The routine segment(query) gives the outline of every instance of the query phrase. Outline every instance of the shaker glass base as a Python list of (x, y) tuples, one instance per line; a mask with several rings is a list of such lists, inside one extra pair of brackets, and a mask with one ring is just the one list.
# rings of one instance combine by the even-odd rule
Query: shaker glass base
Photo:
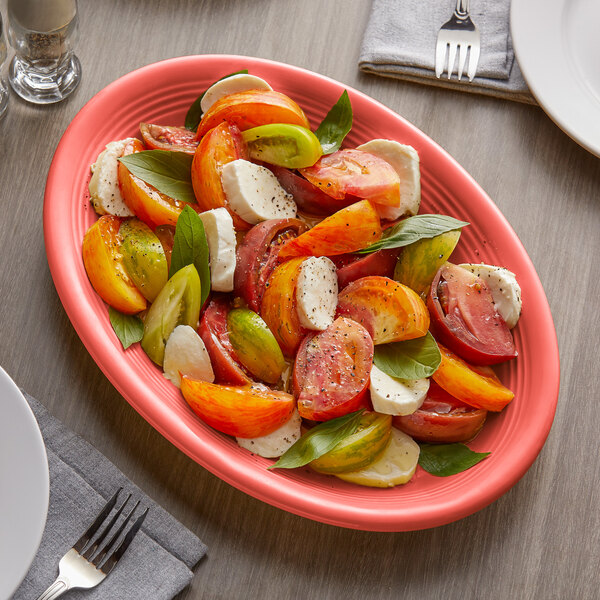
[(9, 80), (12, 88), (19, 96), (29, 102), (39, 104), (46, 104), (58, 102), (64, 99), (72, 93), (78, 85), (81, 77), (81, 66), (77, 57), (73, 55), (57, 69), (53, 70), (33, 68), (33, 65), (15, 56), (10, 64), (9, 73)]

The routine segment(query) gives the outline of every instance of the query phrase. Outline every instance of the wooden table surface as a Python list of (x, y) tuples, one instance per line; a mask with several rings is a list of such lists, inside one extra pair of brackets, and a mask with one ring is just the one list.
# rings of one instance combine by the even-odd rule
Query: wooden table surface
[[(599, 597), (600, 525), (598, 370), (599, 321), (596, 311), (600, 290), (597, 256), (600, 252), (600, 162), (559, 130), (540, 108), (361, 74), (357, 68), (360, 45), (371, 5), (366, 0), (142, 1), (80, 1), (81, 28), (77, 51), (83, 67), (82, 85), (68, 101), (47, 108), (28, 105), (12, 95), (8, 114), (0, 125), (0, 189), (2, 257), (0, 272), (0, 363), (19, 385), (46, 404), (52, 413), (98, 448), (145, 491), (209, 544), (209, 555), (198, 565), (193, 582), (178, 599), (292, 598), (362, 600), (366, 598), (441, 599), (583, 599)], [(169, 57), (204, 53), (231, 53), (268, 58), (311, 69), (362, 90), (408, 119), (444, 147), (483, 187), (511, 223), (533, 261), (549, 299), (559, 340), (562, 372), (561, 392), (553, 428), (538, 459), (518, 484), (492, 505), (461, 521), (431, 530), (407, 533), (375, 533), (347, 530), (314, 522), (266, 505), (226, 484), (189, 459), (149, 426), (113, 388), (78, 338), (57, 296), (46, 260), (42, 223), (43, 190), (52, 155), (65, 128), (84, 104), (107, 84), (133, 69)]]

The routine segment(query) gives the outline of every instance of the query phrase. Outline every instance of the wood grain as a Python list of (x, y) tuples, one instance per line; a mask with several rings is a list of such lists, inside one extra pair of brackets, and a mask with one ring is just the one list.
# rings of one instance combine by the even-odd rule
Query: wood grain
[[(210, 553), (199, 565), (192, 585), (179, 595), (179, 600), (268, 598), (343, 599), (589, 599), (598, 597), (600, 553), (600, 474), (597, 347), (600, 336), (596, 307), (600, 293), (600, 162), (559, 131), (540, 108), (360, 74), (357, 67), (361, 39), (371, 5), (363, 0), (264, 0), (114, 1), (80, 2), (80, 37), (77, 48), (84, 74), (80, 87), (68, 101), (54, 106), (34, 107), (12, 96), (8, 114), (0, 124), (0, 183), (2, 258), (0, 273), (0, 363), (18, 384), (45, 403), (53, 413), (114, 461), (127, 475), (207, 543)], [(316, 523), (270, 507), (229, 486), (187, 458), (149, 426), (114, 389), (81, 344), (60, 303), (47, 266), (43, 242), (42, 205), (45, 180), (53, 152), (65, 128), (85, 102), (114, 79), (142, 65), (170, 57), (199, 53), (235, 53), (268, 58), (315, 70), (365, 92), (401, 114), (441, 144), (481, 184), (513, 226), (535, 264), (551, 305), (559, 340), (562, 368), (561, 394), (553, 429), (536, 463), (515, 487), (492, 505), (460, 522), (422, 532), (382, 534), (346, 530)]]

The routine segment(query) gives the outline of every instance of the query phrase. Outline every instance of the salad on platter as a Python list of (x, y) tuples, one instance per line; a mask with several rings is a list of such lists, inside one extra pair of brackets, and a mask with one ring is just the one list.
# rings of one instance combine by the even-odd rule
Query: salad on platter
[(514, 396), (493, 371), (494, 365), (517, 358), (512, 332), (521, 314), (521, 291), (514, 274), (500, 265), (449, 262), (467, 222), (442, 214), (419, 214), (421, 195), (419, 154), (401, 140), (373, 139), (351, 149), (343, 144), (352, 126), (352, 106), (345, 91), (315, 131), (295, 100), (271, 88), (267, 80), (239, 71), (214, 83), (190, 106), (183, 126), (140, 123), (140, 138), (110, 139), (92, 167), (89, 198), (99, 217), (83, 237), (83, 263), (92, 286), (109, 307), (111, 325), (125, 348), (139, 342), (147, 355), (180, 390), (190, 409), (206, 424), (236, 440), (240, 447), (263, 457), (277, 459), (268, 469), (309, 468), (362, 486), (391, 487), (409, 482), (418, 466), (436, 476), (449, 476), (473, 467), (490, 453), (472, 451), (467, 445), (484, 426), (488, 412), (501, 412)]

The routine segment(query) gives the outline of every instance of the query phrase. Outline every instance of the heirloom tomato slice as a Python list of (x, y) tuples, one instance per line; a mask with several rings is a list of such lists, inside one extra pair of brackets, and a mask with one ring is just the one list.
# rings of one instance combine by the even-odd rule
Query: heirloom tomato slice
[(200, 212), (225, 206), (230, 213), (236, 230), (246, 230), (252, 227), (230, 209), (221, 181), (221, 170), (224, 165), (235, 160), (247, 158), (247, 151), (239, 130), (235, 125), (224, 122), (219, 124), (208, 132), (202, 139), (196, 150), (192, 164), (192, 184)]
[(400, 178), (395, 169), (386, 161), (378, 157), (363, 151), (354, 149), (345, 149), (323, 156), (311, 167), (300, 169), (300, 173), (308, 180), (328, 195), (339, 200), (349, 195), (371, 200), (379, 204), (398, 206), (400, 202)]
[(145, 298), (135, 285), (124, 267), (121, 249), (122, 239), (119, 233), (122, 219), (112, 215), (104, 215), (89, 228), (84, 237), (82, 245), (82, 253), (85, 269), (92, 285), (101, 298), (108, 304), (119, 311), (126, 314), (134, 314), (145, 309), (147, 304)]
[(350, 319), (339, 317), (324, 331), (308, 335), (301, 344), (295, 360), (293, 379), (294, 396), (298, 399), (298, 409), (301, 416), (309, 420), (323, 421), (342, 416), (365, 406), (374, 349), (371, 337), (365, 327)]
[(197, 139), (201, 139), (206, 133), (223, 122), (227, 122), (234, 125), (242, 131), (255, 127), (268, 124), (285, 123), (298, 125), (310, 129), (310, 125), (304, 113), (297, 103), (284, 94), (271, 90), (248, 90), (224, 96), (216, 101), (203, 116), (197, 130)]
[(178, 151), (193, 155), (198, 144), (195, 133), (183, 127), (167, 126), (144, 123), (140, 123), (140, 131), (145, 144), (148, 148), (161, 150)]
[(439, 270), (434, 279), (427, 299), (432, 321), (432, 331), (435, 337), (468, 362), (480, 365), (490, 365), (509, 360), (518, 356), (510, 330), (496, 310), (491, 292), (484, 280), (468, 270), (446, 262)]
[(381, 276), (391, 278), (401, 250), (400, 248), (394, 248), (390, 249), (384, 249), (368, 254), (351, 254), (339, 255), (331, 258), (337, 268), (338, 285), (340, 290), (353, 281), (369, 275), (374, 276)]

